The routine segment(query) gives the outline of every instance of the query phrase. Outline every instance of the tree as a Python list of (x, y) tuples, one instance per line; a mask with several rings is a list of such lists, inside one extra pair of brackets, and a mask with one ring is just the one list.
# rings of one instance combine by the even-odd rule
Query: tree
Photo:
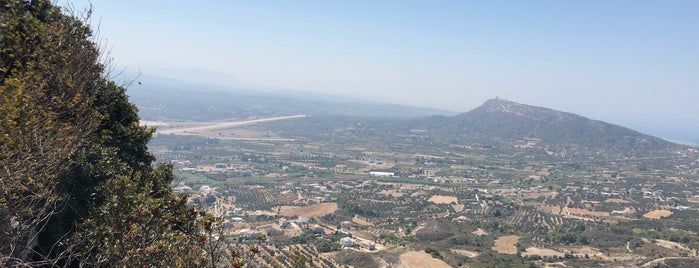
[(135, 106), (128, 101), (124, 88), (108, 80), (100, 49), (92, 40), (92, 32), (84, 22), (90, 15), (89, 9), (82, 19), (64, 12), (47, 0), (0, 0), (0, 148), (0, 266), (67, 266), (71, 265), (112, 266), (198, 267), (217, 263), (218, 255), (209, 254), (218, 241), (207, 240), (206, 234), (211, 232), (217, 222), (209, 215), (186, 205), (187, 196), (174, 194), (169, 187), (173, 179), (171, 167), (167, 165), (152, 167), (154, 157), (148, 153), (146, 146), (154, 130), (139, 126), (139, 120)]
[(67, 170), (69, 158), (95, 130), (99, 123), (99, 115), (93, 110), (94, 96), (105, 82), (101, 78), (102, 66), (97, 63), (100, 51), (85, 36), (89, 35), (89, 29), (80, 25), (76, 19), (65, 15), (45, 1), (24, 2), (1, 0), (0, 5), (0, 154), (2, 196), (0, 200), (1, 233), (0, 257), (3, 264), (29, 260), (37, 243), (37, 235), (45, 225), (47, 220), (56, 213), (63, 204), (63, 198), (56, 194), (57, 177), (60, 172)]
[(301, 253), (297, 250), (293, 250), (291, 258), (292, 262), (292, 267), (297, 268), (299, 268), (304, 267), (307, 261), (307, 258)]

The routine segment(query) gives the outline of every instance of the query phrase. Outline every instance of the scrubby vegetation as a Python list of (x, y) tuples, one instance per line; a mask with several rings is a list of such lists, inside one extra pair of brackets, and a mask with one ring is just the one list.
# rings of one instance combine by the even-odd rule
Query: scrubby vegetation
[(214, 265), (216, 260), (207, 254), (218, 249), (209, 247), (216, 219), (187, 205), (187, 196), (174, 193), (170, 188), (174, 173), (169, 165), (151, 166), (155, 158), (147, 151), (152, 129), (140, 127), (136, 107), (129, 102), (124, 88), (107, 79), (109, 62), (102, 61), (104, 54), (93, 38), (91, 29), (85, 23), (91, 11), (75, 12), (58, 8), (49, 1), (29, 1), (7, 0), (0, 2), (0, 209), (0, 266), (73, 266), (78, 264), (92, 266), (173, 266), (188, 267)]

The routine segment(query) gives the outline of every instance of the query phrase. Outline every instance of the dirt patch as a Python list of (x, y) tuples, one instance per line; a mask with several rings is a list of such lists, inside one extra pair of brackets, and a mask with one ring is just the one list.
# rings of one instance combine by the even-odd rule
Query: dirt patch
[(465, 205), (461, 204), (454, 204), (456, 205), (452, 205), (452, 207), (456, 212), (460, 212), (464, 210)]
[(566, 255), (565, 254), (555, 250), (550, 249), (533, 247), (528, 247), (521, 255), (526, 257), (527, 256), (531, 256), (552, 257), (563, 257)]
[(667, 210), (653, 210), (643, 215), (643, 217), (650, 219), (659, 219), (672, 215), (672, 212)]
[(302, 216), (311, 218), (312, 217), (318, 217), (334, 212), (337, 208), (337, 203), (323, 203), (315, 205), (301, 207), (295, 206), (283, 206), (280, 210), (279, 214), (285, 216), (289, 217), (298, 216)]
[(471, 258), (479, 256), (480, 254), (479, 252), (464, 250), (455, 249), (451, 249), (451, 251), (457, 254)]
[(478, 229), (472, 232), (473, 234), (481, 236), (482, 235), (486, 235), (489, 233), (487, 232), (483, 229), (482, 228), (478, 228)]
[(613, 214), (618, 214), (625, 215), (632, 214), (636, 212), (636, 210), (630, 207), (626, 207), (624, 210), (618, 211), (615, 210), (610, 213)]
[(511, 235), (507, 236), (502, 236), (498, 238), (495, 242), (495, 245), (492, 249), (499, 253), (506, 254), (517, 254), (517, 249), (515, 245), (521, 237), (519, 236), (514, 235)]
[(412, 251), (404, 253), (400, 257), (401, 263), (404, 268), (419, 268), (423, 267), (438, 268), (450, 268), (451, 266), (443, 261), (432, 257), (431, 255), (426, 253), (422, 251)]
[(456, 204), (458, 204), (458, 198), (454, 196), (448, 196), (434, 195), (427, 200), (436, 204), (451, 204), (452, 202)]

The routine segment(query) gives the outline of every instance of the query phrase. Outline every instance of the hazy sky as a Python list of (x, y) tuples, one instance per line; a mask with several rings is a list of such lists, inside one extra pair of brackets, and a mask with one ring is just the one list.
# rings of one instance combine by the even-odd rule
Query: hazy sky
[[(699, 143), (699, 1), (353, 1), (160, 1), (92, 0), (94, 10), (93, 25), (100, 24), (100, 38), (105, 39), (117, 64), (143, 73), (187, 79), (201, 79), (197, 74), (212, 72), (217, 82), (230, 81), (231, 85), (281, 89), (303, 90), (339, 94), (384, 102), (441, 108), (461, 112), (471, 110), (487, 99), (497, 96), (519, 102), (571, 112), (621, 125), (665, 138)], [(199, 69), (187, 78), (180, 69)], [(76, 7), (86, 6), (87, 1), (73, 1)]]

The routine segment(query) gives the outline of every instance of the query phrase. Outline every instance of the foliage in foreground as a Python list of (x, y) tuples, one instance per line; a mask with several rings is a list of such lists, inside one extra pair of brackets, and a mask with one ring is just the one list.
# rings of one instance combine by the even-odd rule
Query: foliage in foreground
[(89, 16), (89, 10), (82, 19), (66, 13), (48, 1), (0, 0), (0, 266), (122, 266), (189, 267), (215, 265), (221, 253), (215, 247), (216, 218), (186, 205), (187, 196), (174, 194), (169, 187), (173, 179), (171, 167), (164, 165), (152, 168), (154, 157), (147, 152), (147, 144), (154, 130), (140, 127), (135, 105), (130, 104), (123, 88), (108, 80), (100, 49), (92, 40), (92, 32), (84, 22)]

